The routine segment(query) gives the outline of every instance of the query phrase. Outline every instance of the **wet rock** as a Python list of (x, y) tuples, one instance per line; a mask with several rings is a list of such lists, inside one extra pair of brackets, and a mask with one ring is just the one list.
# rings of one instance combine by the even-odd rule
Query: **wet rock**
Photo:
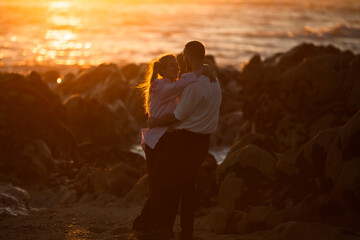
[(30, 209), (29, 205), (30, 203), (30, 196), (28, 192), (22, 188), (6, 184), (0, 184), (0, 216), (6, 216), (11, 215), (9, 216), (27, 215)]

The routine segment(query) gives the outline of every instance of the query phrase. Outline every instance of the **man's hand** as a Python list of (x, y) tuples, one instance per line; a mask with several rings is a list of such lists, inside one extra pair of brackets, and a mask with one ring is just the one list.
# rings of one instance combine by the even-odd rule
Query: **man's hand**
[(207, 64), (204, 64), (203, 67), (203, 74), (208, 77), (209, 77), (211, 83), (212, 82), (216, 82), (216, 70), (214, 68)]

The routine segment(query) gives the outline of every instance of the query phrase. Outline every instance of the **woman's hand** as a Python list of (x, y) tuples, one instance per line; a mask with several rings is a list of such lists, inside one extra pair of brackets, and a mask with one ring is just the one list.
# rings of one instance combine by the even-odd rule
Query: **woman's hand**
[(203, 75), (207, 76), (208, 78), (209, 76), (210, 82), (216, 82), (216, 70), (214, 68), (207, 64), (204, 64), (203, 67)]

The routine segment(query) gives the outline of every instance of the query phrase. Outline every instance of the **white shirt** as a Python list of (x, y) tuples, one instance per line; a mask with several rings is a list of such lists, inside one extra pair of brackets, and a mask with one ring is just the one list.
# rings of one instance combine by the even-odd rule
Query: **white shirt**
[[(173, 112), (176, 106), (176, 98), (180, 96), (185, 87), (194, 83), (197, 82), (197, 76), (193, 73), (187, 73), (181, 75), (180, 79), (174, 82), (167, 79), (155, 79), (152, 85), (151, 90), (151, 99), (149, 112), (150, 117), (158, 118)], [(167, 131), (168, 127), (157, 127), (152, 129), (146, 128), (141, 129), (142, 138), (141, 140), (141, 144), (147, 144), (150, 148), (154, 149), (161, 136)]]
[(176, 119), (181, 120), (180, 124), (175, 129), (185, 129), (192, 132), (203, 134), (211, 134), (216, 132), (217, 124), (218, 124), (219, 112), (222, 97), (221, 90), (218, 80), (212, 83), (208, 77), (201, 75), (196, 82), (187, 86), (182, 93), (181, 98), (174, 112)]

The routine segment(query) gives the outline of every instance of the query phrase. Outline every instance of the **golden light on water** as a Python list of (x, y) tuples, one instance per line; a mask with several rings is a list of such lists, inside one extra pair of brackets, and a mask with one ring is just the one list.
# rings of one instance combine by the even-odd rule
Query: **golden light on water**
[(80, 226), (77, 222), (75, 218), (74, 218), (72, 223), (69, 225), (68, 225), (65, 238), (67, 240), (81, 240), (90, 239), (90, 234), (89, 230), (85, 227)]
[[(48, 3), (48, 11), (49, 15), (48, 22), (50, 26), (46, 31), (44, 37), (46, 44), (37, 44), (32, 51), (35, 55), (35, 61), (39, 64), (51, 62), (61, 65), (90, 65), (90, 60), (84, 60), (92, 54), (90, 52), (92, 45), (90, 41), (82, 42), (78, 39), (77, 32), (82, 26), (81, 18), (76, 15), (73, 10), (74, 1), (53, 1)], [(16, 40), (15, 36), (14, 40)]]
[(58, 1), (56, 2), (51, 2), (50, 5), (50, 9), (63, 8), (69, 8), (70, 6), (70, 2), (68, 1)]

